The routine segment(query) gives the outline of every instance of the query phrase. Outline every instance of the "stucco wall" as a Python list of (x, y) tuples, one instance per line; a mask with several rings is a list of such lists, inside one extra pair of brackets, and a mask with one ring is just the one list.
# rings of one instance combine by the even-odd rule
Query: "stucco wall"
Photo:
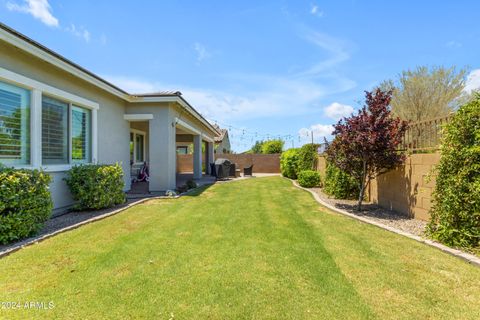
[[(0, 41), (0, 67), (22, 75), (98, 103), (100, 107), (98, 111), (98, 163), (111, 163), (120, 162), (124, 170), (126, 187), (129, 187), (130, 176), (129, 169), (129, 123), (123, 119), (126, 102), (93, 86), (84, 81), (14, 47)], [(71, 205), (73, 201), (63, 180), (64, 172), (51, 172), (53, 179), (51, 187), (52, 195), (56, 209)]]

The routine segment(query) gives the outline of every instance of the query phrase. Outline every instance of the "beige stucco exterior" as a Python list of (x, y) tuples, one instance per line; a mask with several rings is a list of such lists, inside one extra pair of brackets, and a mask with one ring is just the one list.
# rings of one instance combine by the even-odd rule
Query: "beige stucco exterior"
[[(55, 57), (46, 57), (52, 61), (47, 62), (45, 58), (18, 48), (8, 41), (0, 40), (0, 69), (5, 70), (89, 100), (98, 104), (96, 133), (97, 158), (93, 162), (104, 164), (121, 163), (124, 173), (125, 190), (129, 190), (131, 181), (129, 144), (130, 130), (136, 128), (146, 132), (146, 152), (150, 167), (150, 191), (159, 191), (176, 188), (176, 123), (179, 119), (207, 139), (213, 141), (216, 132), (206, 124), (204, 119), (198, 116), (192, 116), (187, 109), (178, 102), (146, 102), (141, 98), (120, 94), (114, 94), (103, 88), (83, 79), (82, 69), (76, 74), (65, 71), (60, 63), (56, 65)], [(63, 180), (65, 176), (65, 168), (57, 170), (51, 167), (48, 171), (53, 178), (51, 189), (54, 205), (57, 210), (70, 206), (74, 202)], [(139, 122), (125, 120), (125, 114), (146, 114), (153, 115), (152, 119)], [(12, 36), (2, 29), (0, 36)], [(0, 81), (12, 83), (11, 79), (4, 79), (0, 77)], [(22, 86), (22, 82), (14, 84)]]

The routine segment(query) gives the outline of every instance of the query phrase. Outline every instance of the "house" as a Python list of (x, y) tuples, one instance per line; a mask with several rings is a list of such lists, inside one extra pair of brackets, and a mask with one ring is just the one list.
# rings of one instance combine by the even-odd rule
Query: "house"
[[(119, 162), (124, 170), (125, 191), (130, 190), (132, 183), (131, 174), (132, 166), (148, 162), (150, 173), (149, 191), (163, 191), (176, 188), (176, 141), (188, 142), (193, 145), (194, 179), (202, 178), (202, 158), (211, 163), (214, 159), (214, 139), (219, 133), (207, 120), (203, 118), (179, 92), (158, 92), (146, 94), (130, 94), (87, 70), (5, 25), (0, 24), (0, 164), (20, 168), (41, 169), (51, 174), (53, 181), (50, 187), (56, 211), (72, 205), (73, 201), (63, 178), (73, 165), (91, 163), (111, 164)], [(206, 153), (202, 156), (202, 144)], [(206, 166), (207, 174), (210, 168)]]
[(220, 154), (231, 153), (231, 148), (228, 131), (227, 129), (223, 129), (218, 126), (219, 125), (214, 125), (215, 129), (219, 132), (219, 135), (214, 138), (215, 140), (215, 152), (216, 154)]

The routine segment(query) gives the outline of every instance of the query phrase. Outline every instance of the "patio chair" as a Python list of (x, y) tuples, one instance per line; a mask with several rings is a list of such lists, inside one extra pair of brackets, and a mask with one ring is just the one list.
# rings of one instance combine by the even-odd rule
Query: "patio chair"
[(229, 172), (229, 176), (231, 177), (235, 177), (236, 165), (235, 163), (231, 163)]
[(244, 176), (253, 176), (253, 164), (249, 167), (244, 168)]

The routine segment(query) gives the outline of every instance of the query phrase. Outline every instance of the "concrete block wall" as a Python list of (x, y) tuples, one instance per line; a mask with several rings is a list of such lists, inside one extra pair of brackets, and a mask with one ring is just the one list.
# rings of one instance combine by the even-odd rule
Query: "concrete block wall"
[[(243, 170), (243, 168), (248, 167), (253, 164), (253, 172), (262, 173), (280, 173), (280, 154), (217, 154), (214, 158), (224, 158), (229, 160), (237, 165), (237, 169)], [(177, 155), (177, 172), (193, 172), (193, 160), (192, 155)]]
[[(429, 180), (429, 176), (435, 166), (439, 163), (440, 157), (440, 153), (433, 153), (431, 154), (414, 154), (407, 157), (405, 164), (396, 169), (380, 175), (372, 181), (368, 191), (369, 201), (376, 203), (382, 207), (391, 210), (422, 220), (429, 220), (430, 216), (429, 211), (431, 207), (432, 195), (435, 185), (435, 178), (433, 175)], [(317, 170), (325, 177), (325, 158), (320, 156)]]

